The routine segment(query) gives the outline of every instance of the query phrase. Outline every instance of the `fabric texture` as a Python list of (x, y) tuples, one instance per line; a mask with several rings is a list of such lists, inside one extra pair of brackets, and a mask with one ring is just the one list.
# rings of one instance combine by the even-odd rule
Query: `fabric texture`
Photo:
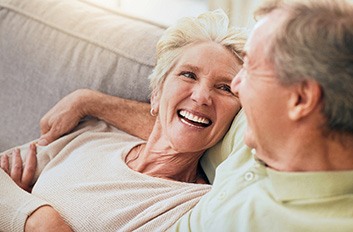
[(246, 127), (246, 120), (243, 109), (241, 109), (234, 119), (229, 130), (225, 135), (223, 139), (218, 142), (217, 144), (206, 151), (201, 160), (201, 165), (207, 176), (211, 184), (214, 182), (216, 168), (230, 155), (235, 153), (234, 151), (241, 151), (245, 153), (248, 152), (248, 147), (244, 146), (243, 137)]
[(309, 231), (346, 232), (353, 231), (353, 181), (353, 171), (309, 172), (278, 172), (266, 167), (263, 163), (255, 159), (250, 150), (244, 146), (240, 149), (233, 149), (232, 153), (216, 170), (216, 175), (212, 188), (189, 213), (180, 219), (172, 231), (235, 231), (244, 232), (281, 231), (296, 232)]
[(131, 17), (116, 11), (110, 11), (93, 5), (85, 1), (71, 0), (0, 0), (0, 109), (0, 120), (1, 124), (0, 137), (0, 152), (38, 138), (39, 134), (39, 120), (56, 102), (69, 93), (80, 88), (86, 88), (98, 90), (109, 94), (140, 101), (148, 102), (150, 93), (148, 76), (152, 71), (155, 64), (156, 44), (165, 28), (140, 19)]
[[(54, 207), (72, 227), (76, 231), (165, 231), (177, 221), (180, 217), (193, 208), (202, 196), (210, 190), (210, 185), (185, 183), (148, 176), (132, 170), (125, 164), (125, 157), (132, 148), (143, 141), (116, 129), (101, 121), (88, 121), (79, 127), (78, 130), (56, 141), (52, 144), (38, 149), (39, 168), (36, 176), (39, 176), (31, 194), (24, 195), (22, 189), (14, 188), (12, 181), (2, 172), (0, 176), (0, 215), (7, 215), (0, 220), (0, 231), (15, 231), (24, 225), (25, 215), (39, 206), (48, 203)], [(17, 216), (17, 211), (22, 208), (26, 208), (25, 212)], [(7, 220), (17, 225), (7, 225)], [(23, 197), (18, 198), (22, 193)]]
[(6, 173), (0, 168), (0, 231), (6, 232), (7, 231), (15, 231), (13, 232), (23, 231), (24, 226), (27, 218), (33, 211), (41, 206), (49, 204), (41, 198), (31, 195), (23, 190), (18, 188), (18, 187)]

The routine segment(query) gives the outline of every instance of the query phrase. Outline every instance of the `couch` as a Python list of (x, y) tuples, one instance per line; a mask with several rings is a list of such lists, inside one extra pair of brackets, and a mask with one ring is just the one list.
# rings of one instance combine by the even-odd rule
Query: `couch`
[[(41, 118), (56, 102), (69, 93), (80, 88), (89, 88), (125, 98), (148, 102), (150, 94), (148, 76), (151, 72), (156, 62), (155, 51), (156, 43), (166, 28), (162, 25), (98, 6), (88, 0), (0, 0), (0, 109), (1, 128), (0, 133), (0, 152), (15, 146), (26, 143), (39, 137), (40, 133), (39, 122)], [(202, 165), (211, 182), (214, 177), (214, 170), (221, 161), (225, 159), (233, 147), (234, 133), (231, 133), (203, 158)], [(232, 125), (232, 130), (239, 129)]]
[(64, 96), (78, 88), (88, 88), (123, 97), (148, 102), (149, 90), (147, 77), (155, 64), (155, 45), (165, 28), (153, 23), (99, 7), (87, 1), (82, 0), (0, 0), (0, 80), (1, 84), (0, 99), (1, 112), (0, 151), (29, 141), (39, 136), (39, 120), (52, 106)]

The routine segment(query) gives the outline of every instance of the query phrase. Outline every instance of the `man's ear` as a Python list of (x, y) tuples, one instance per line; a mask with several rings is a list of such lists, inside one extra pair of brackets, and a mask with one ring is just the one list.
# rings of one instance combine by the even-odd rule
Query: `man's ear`
[(307, 80), (297, 84), (294, 84), (290, 98), (288, 103), (289, 111), (289, 118), (293, 120), (298, 120), (308, 115), (320, 106), (322, 95), (322, 90), (320, 86), (316, 81), (312, 80)]

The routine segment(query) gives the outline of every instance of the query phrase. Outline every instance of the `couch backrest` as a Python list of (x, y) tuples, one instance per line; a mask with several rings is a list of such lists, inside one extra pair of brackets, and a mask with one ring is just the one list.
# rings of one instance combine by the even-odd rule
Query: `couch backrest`
[(96, 6), (88, 1), (72, 0), (0, 0), (0, 130), (0, 151), (33, 140), (39, 136), (39, 120), (54, 104), (64, 96), (78, 88), (86, 88), (95, 89), (110, 94), (141, 101), (149, 101), (149, 82), (147, 78), (151, 72), (155, 63), (155, 46), (165, 28), (159, 25)]

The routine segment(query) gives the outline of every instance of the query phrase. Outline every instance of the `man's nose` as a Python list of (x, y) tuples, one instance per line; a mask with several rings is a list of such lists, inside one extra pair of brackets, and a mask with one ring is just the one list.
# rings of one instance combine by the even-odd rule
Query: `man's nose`
[(245, 70), (243, 67), (233, 79), (231, 85), (230, 83), (230, 87), (234, 95), (239, 96), (239, 86), (244, 76), (245, 74), (246, 76)]
[(231, 83), (231, 91), (232, 91), (234, 95), (238, 96), (239, 94), (239, 85), (241, 81), (241, 77), (243, 74), (244, 70), (242, 68), (238, 73), (233, 79)]

